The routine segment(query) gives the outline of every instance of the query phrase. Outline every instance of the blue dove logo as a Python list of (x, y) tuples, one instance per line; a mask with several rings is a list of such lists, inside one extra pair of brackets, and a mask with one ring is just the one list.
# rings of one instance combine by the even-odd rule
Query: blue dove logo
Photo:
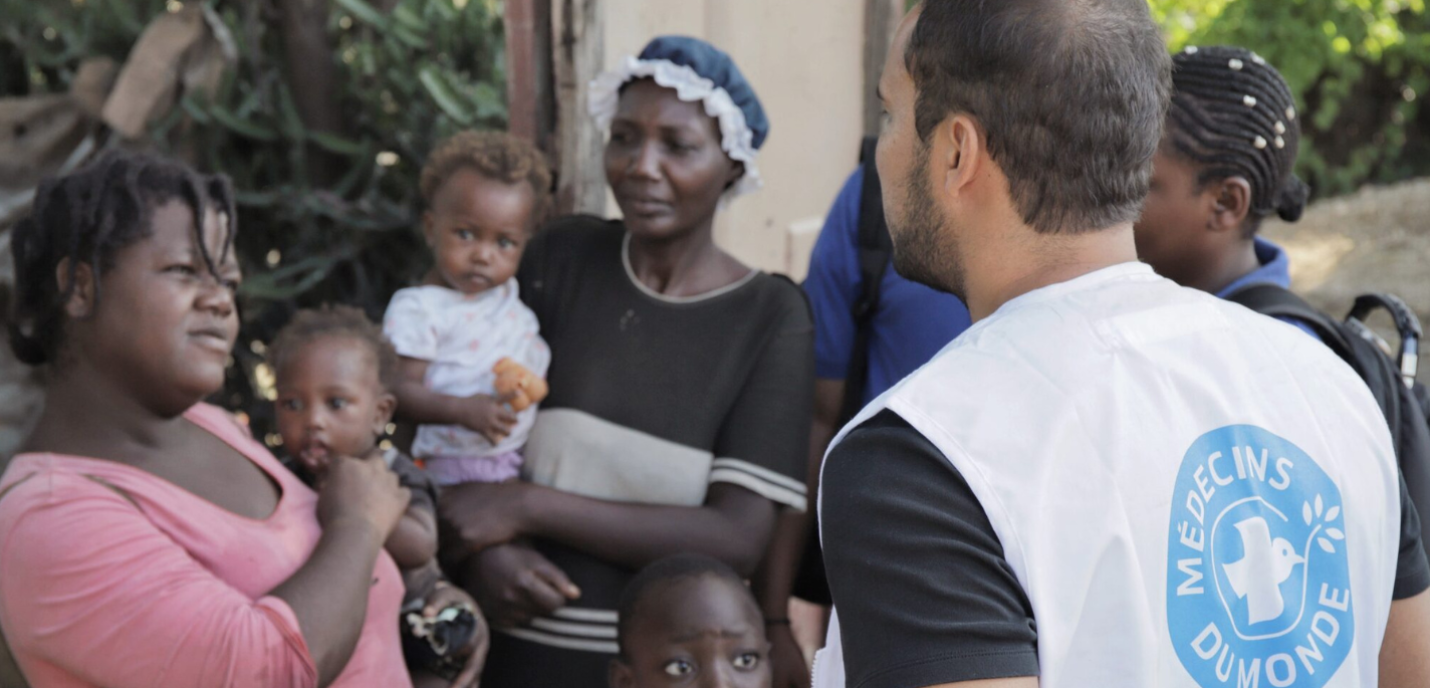
[(1289, 577), (1296, 566), (1305, 562), (1305, 558), (1297, 554), (1293, 545), (1283, 538), (1271, 539), (1269, 526), (1263, 518), (1254, 517), (1236, 523), (1235, 527), (1240, 534), (1245, 555), (1237, 562), (1223, 565), (1224, 572), (1238, 598), (1246, 598), (1250, 625), (1280, 618), (1285, 606), (1280, 587)]
[(1203, 688), (1265, 685), (1280, 688), (1321, 688), (1341, 668), (1353, 645), (1355, 628), (1340, 489), (1313, 458), (1292, 443), (1259, 427), (1243, 425), (1217, 429), (1197, 439), (1185, 455), (1173, 490), (1167, 566), (1167, 617), (1171, 640), (1185, 670)]

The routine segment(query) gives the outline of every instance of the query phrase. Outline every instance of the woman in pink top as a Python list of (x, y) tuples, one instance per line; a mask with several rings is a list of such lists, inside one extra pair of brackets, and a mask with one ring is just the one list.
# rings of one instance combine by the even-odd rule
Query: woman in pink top
[(32, 688), (409, 686), (396, 625), (403, 589), (398, 571), (381, 546), (405, 509), (408, 495), (379, 459), (338, 461), (318, 494), (303, 486), (220, 410), (198, 402), (219, 390), (238, 326), (234, 295), (240, 275), (233, 253), (233, 204), (226, 180), (199, 176), (179, 165), (149, 156), (113, 155), (74, 175), (42, 185), (31, 217), (13, 235), (18, 291), (9, 335), (20, 360), (49, 367), (46, 410), (23, 451), (0, 477), (0, 628), (19, 669)]

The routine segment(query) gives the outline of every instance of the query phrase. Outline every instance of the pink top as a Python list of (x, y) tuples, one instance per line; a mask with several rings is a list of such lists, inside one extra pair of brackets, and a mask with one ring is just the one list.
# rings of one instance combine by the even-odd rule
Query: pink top
[[(14, 485), (0, 500), (0, 625), (18, 663), (33, 688), (143, 688), (230, 687), (281, 688), (317, 686), (317, 672), (293, 611), (283, 600), (265, 595), (304, 565), (320, 537), (315, 495), (216, 407), (198, 405), (185, 416), (238, 450), (275, 480), (283, 492), (274, 514), (261, 521), (240, 517), (144, 471), (112, 461), (48, 454), (17, 455), (0, 479), (0, 492)], [(403, 586), (397, 566), (384, 551), (377, 561), (363, 632), (349, 664), (332, 687), (411, 686), (402, 657), (398, 625)], [(133, 502), (98, 481), (122, 490)]]

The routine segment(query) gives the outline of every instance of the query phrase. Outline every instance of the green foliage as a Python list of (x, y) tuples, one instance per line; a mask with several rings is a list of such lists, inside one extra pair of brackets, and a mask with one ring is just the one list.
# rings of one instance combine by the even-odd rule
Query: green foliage
[[(379, 318), (392, 292), (417, 278), (430, 260), (420, 237), (419, 170), (428, 152), (439, 139), (465, 128), (505, 128), (503, 44), (498, 0), (399, 0), (385, 13), (365, 0), (333, 0), (328, 19), (329, 51), (337, 67), (336, 104), (343, 120), (340, 132), (314, 132), (304, 125), (290, 80), (277, 4), (258, 0), (207, 0), (233, 36), (239, 56), (212, 101), (191, 93), (151, 133), (155, 145), (204, 169), (226, 173), (234, 180), (240, 205), (238, 252), (245, 274), (243, 339), (235, 354), (250, 375), (235, 375), (229, 387), (229, 405), (249, 407), (256, 420), (267, 414), (247, 402), (261, 346), (294, 308), (330, 301), (356, 304)], [(82, 59), (105, 54), (122, 63), (142, 30), (175, 0), (0, 0), (0, 96), (64, 91)]]
[(1286, 78), (1298, 100), (1305, 132), (1298, 171), (1321, 195), (1347, 192), (1366, 182), (1388, 182), (1430, 172), (1429, 127), (1418, 102), (1430, 87), (1430, 26), (1424, 0), (1151, 0), (1154, 13), (1164, 26), (1170, 47), (1177, 51), (1188, 45), (1232, 44), (1253, 49), (1277, 67)]
[(111, 2), (73, 3), (67, 0), (0, 0), (0, 16), (5, 18), (0, 35), (0, 96), (64, 91), (79, 61), (90, 56), (107, 55), (121, 61), (150, 17), (164, 10), (165, 0), (132, 0), (128, 2)]
[[(1421, 109), (1420, 102), (1430, 89), (1430, 18), (1426, 12), (1426, 0), (1149, 0), (1154, 16), (1162, 25), (1170, 48), (1175, 51), (1190, 45), (1239, 45), (1256, 51), (1282, 71), (1297, 98), (1304, 131), (1298, 170), (1319, 196), (1347, 193), (1367, 182), (1390, 182), (1430, 173), (1430, 109)], [(919, 0), (904, 0), (910, 10)]]

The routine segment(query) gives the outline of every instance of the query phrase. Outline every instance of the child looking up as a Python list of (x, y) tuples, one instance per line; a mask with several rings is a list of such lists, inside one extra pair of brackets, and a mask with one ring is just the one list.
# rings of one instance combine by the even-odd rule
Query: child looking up
[[(466, 593), (445, 583), (435, 561), (437, 534), (435, 517), (436, 485), (411, 460), (394, 449), (382, 450), (377, 444), (392, 416), (397, 401), (389, 391), (396, 382), (398, 361), (396, 353), (378, 328), (357, 308), (339, 306), (298, 312), (276, 337), (268, 352), (277, 386), (277, 423), (292, 470), (310, 484), (323, 483), (333, 463), (348, 458), (381, 457), (411, 494), (410, 505), (383, 545), (402, 571), (406, 590), (401, 616), (409, 667), (417, 687), (449, 684), (434, 679), (462, 674), (454, 685), (462, 687), (474, 681), (482, 662), (478, 650), (484, 631), (477, 620), (475, 605)], [(435, 657), (426, 652), (414, 654), (413, 634), (423, 640), (437, 619), (461, 619), (465, 627), (460, 643)]]
[(618, 629), (619, 656), (611, 662), (610, 681), (611, 688), (654, 688), (660, 686), (742, 687), (768, 688), (772, 681), (767, 659), (769, 648), (762, 615), (752, 594), (738, 574), (721, 562), (701, 555), (685, 554), (662, 559), (642, 570), (625, 589), (619, 606)]
[(535, 402), (545, 395), (544, 378), (551, 353), (539, 334), (536, 316), (521, 302), (514, 277), (525, 248), (549, 204), (551, 172), (535, 147), (505, 133), (463, 132), (437, 146), (423, 169), (420, 186), (428, 209), (423, 218), (424, 235), (435, 262), (421, 285), (396, 292), (385, 316), (384, 330), (402, 358), (401, 379), (395, 391), (404, 416), (420, 424), (412, 450), (439, 484), (506, 481), (517, 477), (521, 461), (520, 451), (535, 419)]

